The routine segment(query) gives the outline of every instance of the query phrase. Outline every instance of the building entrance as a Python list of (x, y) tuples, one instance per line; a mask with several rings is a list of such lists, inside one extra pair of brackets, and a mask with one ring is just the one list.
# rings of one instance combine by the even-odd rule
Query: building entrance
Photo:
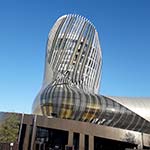
[(37, 131), (37, 132), (35, 140), (35, 149), (38, 150), (65, 150), (65, 145), (67, 145), (68, 139), (68, 132), (66, 131), (58, 130), (54, 129), (50, 129), (40, 128), (38, 126)]
[(137, 148), (137, 145), (125, 142), (116, 141), (108, 139), (98, 137), (94, 137), (94, 150), (125, 150), (126, 148), (133, 149)]

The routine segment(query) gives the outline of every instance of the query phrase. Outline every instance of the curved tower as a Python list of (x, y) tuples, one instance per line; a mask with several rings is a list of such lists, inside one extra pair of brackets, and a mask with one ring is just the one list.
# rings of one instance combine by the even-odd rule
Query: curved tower
[(102, 63), (102, 59), (101, 50), (98, 37), (98, 34), (95, 28), (90, 21), (89, 21), (83, 17), (76, 15), (66, 15), (61, 17), (57, 20), (49, 34), (47, 46), (46, 58), (46, 62), (44, 81), (44, 85), (53, 81), (60, 75), (62, 74), (66, 74), (69, 79), (80, 88), (84, 90), (84, 91), (98, 93), (99, 85), (100, 72)]
[(83, 17), (76, 15), (66, 15), (59, 18), (54, 25), (49, 34), (48, 39), (46, 52), (45, 65), (45, 70), (43, 84), (41, 89), (34, 101), (32, 110), (34, 114), (39, 114), (53, 117), (57, 117), (66, 119), (70, 119), (89, 122), (97, 124), (126, 129), (138, 131), (148, 133), (150, 133), (150, 119), (146, 113), (140, 114), (138, 113), (140, 109), (147, 109), (148, 113), (150, 113), (150, 101), (146, 100), (147, 107), (140, 102), (136, 99), (131, 101), (131, 98), (126, 98), (130, 100), (124, 101), (125, 98), (109, 97), (98, 95), (98, 92), (101, 74), (102, 58), (101, 50), (97, 32), (95, 28), (92, 23)]
[(59, 78), (65, 77), (71, 84), (75, 85), (77, 89), (80, 89), (86, 92), (94, 93), (98, 93), (100, 80), (100, 75), (102, 63), (102, 57), (101, 50), (98, 37), (98, 33), (92, 23), (85, 18), (81, 16), (77, 15), (64, 15), (58, 19), (52, 28), (49, 34), (48, 39), (46, 52), (45, 65), (45, 70), (43, 84), (41, 89), (33, 105), (33, 112), (41, 112), (40, 104), (40, 100), (41, 94), (44, 88), (45, 88)]

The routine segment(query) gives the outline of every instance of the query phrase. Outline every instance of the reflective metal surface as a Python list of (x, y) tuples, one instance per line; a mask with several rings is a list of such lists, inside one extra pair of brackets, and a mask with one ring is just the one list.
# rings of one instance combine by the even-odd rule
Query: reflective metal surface
[(149, 121), (150, 121), (150, 98), (142, 97), (122, 97), (108, 96), (110, 98), (126, 107), (134, 112), (145, 119)]
[(60, 118), (76, 120), (101, 125), (142, 132), (143, 133), (150, 133), (150, 98), (138, 98), (116, 97), (110, 97), (106, 96), (98, 95), (98, 91), (100, 80), (102, 61), (102, 57), (101, 50), (98, 37), (98, 33), (92, 23), (83, 17), (76, 15), (65, 15), (57, 20), (49, 34), (46, 53), (46, 57), (44, 79), (42, 87), (35, 100), (33, 104), (33, 113), (47, 116), (51, 117), (51, 116)]

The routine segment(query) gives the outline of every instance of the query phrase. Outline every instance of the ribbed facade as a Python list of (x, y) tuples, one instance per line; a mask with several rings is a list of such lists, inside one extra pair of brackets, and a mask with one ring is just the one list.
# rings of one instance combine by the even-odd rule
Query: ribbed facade
[(76, 15), (67, 15), (58, 19), (50, 32), (48, 39), (47, 48), (46, 64), (45, 73), (44, 84), (45, 84), (54, 80), (61, 74), (66, 74), (71, 81), (77, 85), (77, 86), (85, 91), (90, 92), (98, 93), (99, 86), (100, 72), (101, 72), (102, 60), (101, 50), (98, 37), (98, 34), (93, 25), (88, 20), (83, 17)]
[(112, 99), (108, 97), (100, 95), (93, 94), (91, 93), (87, 93), (73, 85), (72, 85), (63, 78), (58, 80), (46, 87), (42, 94), (41, 95), (41, 99), (42, 113), (47, 116), (49, 116), (53, 115), (54, 117), (58, 117), (66, 119), (70, 119), (93, 123), (97, 124), (110, 126), (120, 128), (148, 133), (150, 133), (150, 125), (149, 121), (143, 118), (142, 117), (131, 110)]
[[(121, 101), (121, 98), (103, 96), (98, 94), (101, 72), (102, 61), (102, 57), (100, 45), (97, 32), (95, 28), (92, 23), (83, 17), (76, 15), (67, 15), (62, 17), (57, 20), (49, 34), (48, 38), (45, 62), (45, 70), (44, 79), (42, 87), (35, 100), (33, 104), (33, 113), (62, 118), (66, 119), (70, 119), (88, 122), (120, 128), (142, 132), (146, 133), (150, 133), (150, 122), (149, 118), (144, 115), (138, 113), (133, 109), (140, 108), (140, 102), (135, 107), (130, 107)], [(149, 104), (150, 100), (145, 103)], [(150, 107), (148, 106), (148, 107), (150, 111)]]

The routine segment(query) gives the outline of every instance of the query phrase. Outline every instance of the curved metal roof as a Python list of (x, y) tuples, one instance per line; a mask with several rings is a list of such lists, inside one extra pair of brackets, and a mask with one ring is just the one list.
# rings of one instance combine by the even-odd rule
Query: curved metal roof
[(150, 121), (150, 96), (149, 98), (147, 97), (124, 97), (110, 96), (106, 96), (108, 97), (119, 103), (124, 106), (131, 110), (140, 116), (149, 121)]

